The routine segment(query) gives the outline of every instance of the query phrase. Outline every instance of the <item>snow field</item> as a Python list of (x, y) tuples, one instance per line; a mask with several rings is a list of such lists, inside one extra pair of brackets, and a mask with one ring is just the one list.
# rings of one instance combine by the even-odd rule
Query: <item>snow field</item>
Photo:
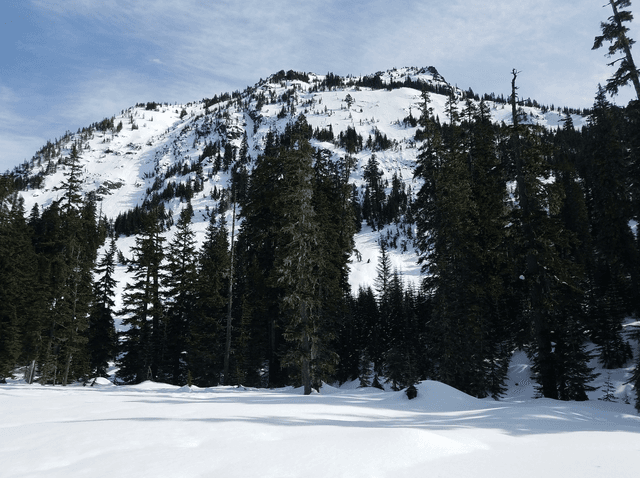
[(410, 402), (402, 392), (383, 392), (376, 389), (333, 388), (325, 385), (320, 392), (305, 397), (299, 389), (264, 390), (223, 387), (204, 389), (172, 386), (147, 382), (137, 386), (116, 387), (104, 380), (94, 387), (43, 387), (14, 381), (0, 388), (0, 468), (3, 477), (97, 477), (395, 477), (404, 475), (438, 477), (555, 476), (582, 477), (631, 476), (640, 446), (640, 419), (629, 405), (596, 401), (578, 403), (547, 400), (477, 400), (441, 383), (428, 381), (418, 384), (418, 397)]

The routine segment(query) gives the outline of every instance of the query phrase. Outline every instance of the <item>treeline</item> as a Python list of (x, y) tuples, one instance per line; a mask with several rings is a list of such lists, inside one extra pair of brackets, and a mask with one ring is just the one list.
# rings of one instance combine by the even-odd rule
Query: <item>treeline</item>
[[(239, 204), (241, 227), (213, 213), (203, 245), (197, 248), (191, 222), (193, 211), (187, 198), (170, 243), (163, 239), (167, 216), (159, 204), (124, 219), (139, 233), (126, 263), (132, 280), (126, 285), (121, 311), (114, 308), (116, 262), (124, 260), (112, 241), (102, 258), (96, 252), (114, 228), (96, 217), (95, 200), (80, 196), (81, 171), (76, 147), (65, 161), (63, 197), (40, 213), (37, 207), (27, 217), (10, 176), (3, 176), (0, 224), (0, 376), (9, 377), (21, 366), (27, 380), (59, 385), (106, 374), (108, 363), (116, 360), (118, 383), (137, 383), (147, 379), (211, 387), (220, 383), (270, 387), (299, 384), (309, 391), (325, 382), (357, 379), (364, 386), (388, 382), (398, 389), (428, 378), (442, 381), (473, 395), (501, 397), (512, 352), (518, 348), (529, 352), (540, 396), (566, 400), (585, 400), (595, 374), (589, 364), (595, 353), (604, 368), (625, 367), (634, 356), (622, 326), (624, 318), (638, 312), (638, 235), (632, 230), (640, 214), (638, 183), (640, 107), (636, 101), (623, 108), (613, 106), (599, 89), (588, 125), (576, 131), (569, 116), (556, 132), (525, 123), (513, 102), (513, 125), (492, 125), (486, 104), (449, 98), (445, 123), (432, 115), (428, 92), (424, 92), (416, 139), (421, 144), (415, 174), (422, 186), (414, 200), (396, 175), (388, 188), (373, 154), (364, 170), (365, 191), (356, 191), (348, 181), (354, 162), (350, 154), (338, 161), (309, 143), (314, 133), (302, 115), (281, 134), (270, 132), (253, 171), (242, 183), (233, 179), (228, 205)], [(424, 274), (421, 288), (410, 288), (391, 266), (387, 249), (392, 241), (382, 235), (375, 287), (351, 291), (347, 282), (354, 234), (363, 221), (378, 230), (394, 222), (417, 247)], [(113, 324), (119, 314), (127, 330), (117, 336)], [(244, 166), (235, 154), (230, 160), (234, 174)], [(220, 150), (211, 145), (211, 157), (220, 156)], [(632, 381), (640, 386), (637, 366)]]

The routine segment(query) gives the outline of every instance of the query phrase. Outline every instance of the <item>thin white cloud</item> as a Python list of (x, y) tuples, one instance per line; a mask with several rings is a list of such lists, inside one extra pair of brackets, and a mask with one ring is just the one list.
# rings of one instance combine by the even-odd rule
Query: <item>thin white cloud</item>
[(15, 166), (20, 162), (31, 158), (36, 150), (43, 144), (41, 138), (25, 133), (37, 126), (37, 122), (29, 118), (23, 117), (20, 113), (20, 104), (21, 98), (20, 94), (8, 87), (0, 84), (0, 173), (10, 169)]
[[(568, 0), (560, 3), (554, 0), (495, 0), (435, 1), (397, 0), (392, 4), (382, 0), (341, 2), (336, 0), (305, 2), (294, 0), (246, 0), (242, 2), (186, 0), (139, 0), (135, 2), (80, 0), (61, 2), (50, 0), (35, 0), (35, 4), (58, 15), (82, 15), (97, 18), (124, 34), (152, 44), (162, 52), (170, 72), (178, 77), (188, 74), (194, 82), (221, 77), (238, 86), (244, 86), (280, 69), (301, 69), (323, 73), (330, 70), (342, 74), (362, 74), (397, 66), (435, 66), (443, 72), (451, 72), (449, 80), (466, 88), (465, 82), (481, 85), (482, 90), (503, 90), (507, 87), (511, 66), (523, 71), (522, 81), (532, 97), (550, 94), (552, 100), (564, 97), (569, 105), (573, 99), (582, 101), (582, 91), (595, 89), (588, 83), (593, 80), (595, 62), (607, 63), (601, 55), (589, 55), (594, 36), (598, 34), (599, 22), (609, 15), (601, 0)], [(579, 82), (564, 86), (560, 80), (567, 77)], [(554, 89), (554, 77), (560, 78)]]

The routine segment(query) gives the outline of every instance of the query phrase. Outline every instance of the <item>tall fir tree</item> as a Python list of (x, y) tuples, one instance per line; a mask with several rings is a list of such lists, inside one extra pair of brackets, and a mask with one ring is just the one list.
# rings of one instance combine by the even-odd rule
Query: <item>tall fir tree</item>
[[(242, 206), (242, 220), (237, 245), (238, 270), (236, 287), (241, 313), (235, 350), (236, 380), (240, 383), (255, 386), (266, 385), (281, 386), (287, 383), (287, 373), (281, 363), (281, 353), (285, 343), (282, 335), (283, 325), (280, 310), (281, 287), (273, 277), (277, 234), (284, 225), (282, 212), (277, 205), (284, 165), (280, 159), (280, 137), (276, 132), (270, 131), (267, 135), (264, 154), (258, 157), (251, 178), (247, 194)], [(266, 373), (260, 371), (267, 362)]]
[(94, 200), (90, 196), (83, 201), (81, 188), (82, 182), (82, 171), (79, 152), (74, 144), (65, 164), (65, 176), (59, 189), (63, 191), (62, 197), (45, 211), (40, 219), (44, 227), (39, 246), (44, 259), (43, 270), (50, 307), (48, 323), (44, 325), (48, 339), (40, 353), (41, 375), (40, 380), (44, 383), (61, 383), (65, 385), (75, 379), (86, 378), (89, 372), (89, 355), (87, 347), (87, 335), (89, 306), (93, 296), (93, 282), (92, 271), (95, 266), (98, 247), (103, 240), (97, 226)]
[(88, 345), (90, 352), (90, 359), (91, 373), (95, 376), (104, 377), (108, 376), (109, 363), (115, 360), (117, 352), (117, 342), (114, 318), (115, 314), (115, 289), (118, 283), (114, 278), (117, 248), (114, 235), (110, 241), (109, 247), (95, 269), (96, 279), (94, 285), (94, 295), (89, 316)]
[(293, 368), (307, 395), (311, 393), (312, 385), (319, 388), (325, 369), (338, 359), (327, 348), (328, 337), (323, 332), (324, 325), (320, 312), (320, 284), (318, 273), (323, 267), (324, 258), (318, 243), (320, 232), (313, 204), (313, 149), (309, 143), (308, 126), (304, 117), (300, 116), (294, 125), (289, 147), (280, 157), (283, 167), (283, 176), (278, 202), (283, 213), (284, 224), (278, 238), (278, 246), (275, 261), (275, 275), (278, 285), (283, 288), (282, 305), (285, 318), (284, 338), (292, 344), (284, 358), (284, 363)]
[[(587, 355), (580, 353), (561, 355), (561, 349), (557, 345), (564, 337), (567, 328), (571, 328), (575, 325), (563, 323), (563, 312), (567, 312), (581, 298), (580, 287), (583, 273), (568, 252), (575, 246), (577, 236), (563, 226), (561, 213), (563, 201), (566, 195), (561, 181), (557, 181), (551, 162), (553, 149), (540, 126), (522, 124), (517, 112), (515, 83), (518, 73), (514, 69), (512, 85), (512, 109), (513, 119), (510, 134), (510, 154), (516, 181), (515, 198), (517, 202), (512, 212), (512, 222), (515, 226), (516, 262), (516, 273), (522, 282), (521, 310), (523, 319), (530, 332), (529, 352), (533, 362), (534, 377), (538, 384), (539, 393), (546, 398), (565, 398), (562, 394), (568, 383), (573, 387), (584, 388), (591, 377), (586, 367)], [(568, 367), (579, 368), (585, 372), (568, 376), (563, 374)], [(574, 348), (579, 343), (580, 334), (576, 332), (578, 337), (572, 341)], [(574, 297), (568, 306), (562, 302)], [(576, 291), (572, 295), (566, 291)]]
[[(424, 128), (421, 137), (423, 141), (415, 174), (425, 180), (416, 200), (417, 244), (425, 277), (424, 286), (432, 301), (432, 320), (436, 323), (432, 345), (436, 351), (437, 379), (477, 396), (500, 395), (509, 355), (509, 327), (505, 327), (504, 316), (500, 314), (503, 291), (505, 254), (502, 243), (506, 222), (504, 203), (505, 192), (485, 107), (478, 114), (468, 103), (462, 118), (457, 112), (454, 102), (450, 100), (448, 125), (440, 127), (431, 115), (429, 107), (425, 105), (420, 121)], [(480, 214), (480, 208), (489, 207), (487, 215)]]
[(21, 361), (30, 365), (29, 371), (33, 369), (33, 362), (36, 352), (44, 309), (43, 302), (37, 283), (37, 260), (31, 241), (31, 231), (25, 220), (23, 202), (16, 192), (12, 191), (11, 180), (8, 176), (1, 176), (0, 181), (0, 381), (12, 376)]
[(185, 207), (180, 212), (175, 234), (169, 245), (166, 257), (165, 272), (162, 277), (165, 314), (163, 315), (164, 327), (164, 339), (162, 359), (162, 371), (161, 376), (170, 383), (178, 385), (186, 385), (190, 372), (190, 353), (191, 321), (197, 309), (197, 265), (195, 235), (191, 227), (192, 207)]
[(618, 54), (625, 55), (615, 60), (608, 65), (610, 66), (620, 63), (613, 77), (609, 79), (606, 86), (606, 90), (610, 93), (614, 95), (618, 93), (620, 87), (624, 86), (631, 82), (635, 89), (637, 99), (640, 100), (640, 72), (635, 63), (631, 52), (631, 48), (635, 41), (628, 37), (629, 28), (623, 23), (633, 21), (633, 16), (631, 12), (627, 10), (620, 10), (620, 8), (626, 8), (631, 6), (631, 0), (608, 0), (613, 12), (613, 16), (609, 17), (607, 22), (601, 22), (602, 35), (595, 37), (594, 44), (592, 49), (598, 49), (602, 47), (605, 41), (612, 43), (608, 49), (607, 56), (611, 57)]
[(161, 224), (156, 210), (145, 217), (142, 232), (136, 239), (136, 244), (131, 249), (134, 258), (129, 262), (128, 271), (132, 276), (132, 281), (126, 284), (123, 295), (123, 307), (118, 313), (123, 317), (122, 324), (129, 327), (121, 336), (121, 353), (119, 357), (117, 377), (125, 383), (139, 383), (145, 380), (157, 380), (161, 365), (162, 348), (164, 343), (163, 318), (163, 306), (160, 286), (164, 259), (163, 245), (166, 239), (161, 235)]
[(635, 266), (637, 253), (629, 223), (633, 215), (628, 181), (630, 165), (626, 146), (621, 135), (621, 117), (617, 109), (607, 101), (604, 88), (599, 87), (586, 131), (587, 137), (585, 141), (586, 154), (585, 182), (587, 190), (587, 203), (594, 255), (591, 271), (593, 278), (590, 309), (591, 317), (592, 340), (597, 344), (601, 362), (605, 368), (616, 368), (624, 365), (631, 356), (629, 347), (622, 335), (622, 322), (627, 313), (631, 313), (634, 291), (631, 277), (638, 277)]
[[(190, 330), (189, 363), (194, 382), (197, 386), (213, 386), (219, 384), (223, 366), (223, 343), (226, 339), (223, 325), (227, 310), (228, 295), (230, 275), (229, 248), (228, 230), (223, 215), (218, 222), (212, 214), (206, 233), (205, 240), (199, 252), (196, 285), (197, 303)], [(226, 380), (225, 384), (231, 384), (231, 380)]]

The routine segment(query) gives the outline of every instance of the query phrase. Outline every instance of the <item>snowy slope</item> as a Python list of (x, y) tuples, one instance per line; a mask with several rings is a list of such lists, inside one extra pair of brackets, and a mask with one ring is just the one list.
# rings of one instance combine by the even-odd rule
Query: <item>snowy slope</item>
[[(49, 159), (38, 153), (22, 170), (25, 175), (44, 175), (41, 187), (23, 192), (27, 212), (35, 205), (47, 206), (62, 194), (57, 188), (64, 176), (65, 166), (57, 163), (68, 155), (74, 141), (80, 146), (82, 164), (84, 168), (84, 192), (97, 191), (102, 213), (111, 219), (143, 202), (153, 191), (160, 192), (172, 181), (176, 183), (195, 180), (195, 173), (167, 175), (178, 164), (191, 165), (197, 161), (207, 144), (220, 141), (236, 148), (240, 147), (243, 133), (247, 135), (250, 157), (253, 162), (263, 148), (265, 137), (270, 130), (282, 131), (293, 116), (303, 113), (313, 128), (332, 128), (336, 137), (350, 126), (366, 140), (378, 131), (394, 143), (390, 149), (374, 152), (386, 179), (390, 182), (395, 172), (414, 195), (421, 185), (412, 177), (418, 150), (414, 138), (416, 130), (402, 121), (410, 115), (419, 116), (420, 93), (416, 89), (405, 87), (389, 90), (353, 86), (359, 78), (343, 79), (352, 86), (321, 88), (326, 76), (310, 74), (288, 81), (284, 75), (275, 75), (242, 92), (237, 92), (214, 104), (199, 101), (183, 105), (161, 105), (150, 111), (143, 105), (130, 108), (113, 117), (114, 126), (122, 122), (122, 130), (102, 132), (94, 129), (69, 135), (60, 141), (60, 154)], [(372, 285), (377, 260), (379, 235), (396, 232), (393, 224), (382, 231), (372, 231), (366, 226), (356, 238), (358, 253), (353, 256), (351, 283), (354, 290), (361, 285)], [(202, 241), (208, 220), (206, 208), (215, 209), (217, 202), (211, 199), (212, 191), (228, 187), (228, 173), (210, 175), (213, 158), (207, 158), (202, 166), (206, 185), (191, 201), (195, 210), (194, 226), (198, 239)], [(375, 74), (383, 84), (401, 83), (407, 79), (444, 87), (449, 85), (433, 68), (403, 68)], [(391, 260), (407, 281), (418, 282), (419, 274), (415, 253), (408, 240), (408, 250), (390, 249)], [(557, 110), (546, 111), (524, 107), (531, 120), (550, 127), (558, 126), (562, 116)], [(359, 187), (363, 185), (362, 171), (373, 152), (365, 149), (355, 155), (356, 167), (349, 180)], [(510, 108), (500, 103), (489, 103), (494, 122), (510, 122)], [(314, 141), (312, 145), (330, 151), (336, 161), (347, 153), (335, 143)], [(435, 114), (444, 121), (446, 96), (431, 94)], [(121, 237), (117, 247), (127, 256), (134, 239)], [(176, 218), (184, 204), (175, 199), (166, 204)], [(279, 114), (286, 105), (295, 111), (279, 119)], [(573, 115), (574, 124), (579, 128), (586, 119)]]

